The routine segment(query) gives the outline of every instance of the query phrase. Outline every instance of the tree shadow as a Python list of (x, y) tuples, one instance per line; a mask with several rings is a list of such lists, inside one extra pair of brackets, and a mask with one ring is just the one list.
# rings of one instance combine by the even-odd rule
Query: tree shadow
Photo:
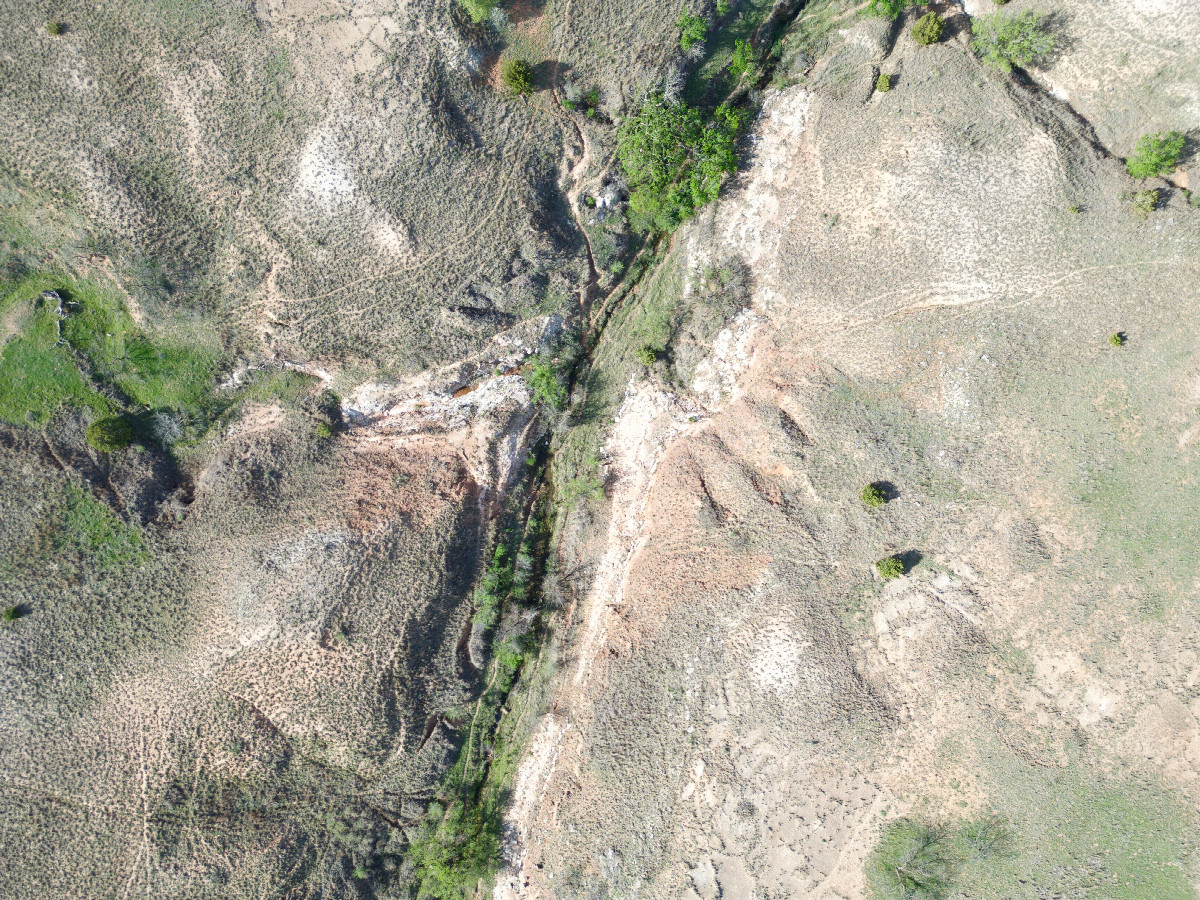
[(904, 567), (904, 573), (907, 574), (913, 570), (923, 559), (923, 555), (919, 550), (911, 549), (897, 554), (896, 555), (901, 561)]
[(892, 482), (885, 480), (871, 482), (871, 486), (879, 490), (883, 495), (885, 502), (890, 502), (899, 498), (900, 494), (898, 489)]

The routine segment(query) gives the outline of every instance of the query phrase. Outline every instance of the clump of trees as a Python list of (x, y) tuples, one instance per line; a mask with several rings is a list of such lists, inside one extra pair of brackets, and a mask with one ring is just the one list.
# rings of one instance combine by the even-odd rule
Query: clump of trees
[(726, 105), (719, 106), (707, 120), (700, 111), (683, 102), (668, 103), (660, 93), (649, 97), (638, 110), (626, 118), (619, 128), (617, 154), (630, 190), (629, 207), (631, 224), (638, 232), (657, 231), (669, 232), (718, 195), (723, 177), (737, 168), (735, 142), (741, 123), (741, 113)]
[(534, 358), (523, 374), (533, 393), (536, 402), (542, 403), (557, 409), (565, 408), (567, 395), (566, 389), (561, 382), (558, 372), (552, 363), (540, 358)]
[(972, 21), (972, 48), (985, 64), (1000, 71), (1007, 73), (1018, 67), (1027, 67), (1037, 59), (1052, 52), (1055, 46), (1055, 39), (1046, 29), (1042, 20), (1033, 10), (1027, 10), (1016, 16), (1010, 16), (1000, 13), (978, 17)]
[(1181, 132), (1173, 132), (1149, 134), (1140, 137), (1134, 151), (1126, 161), (1127, 171), (1132, 177), (1142, 179), (1170, 174), (1175, 168), (1184, 147), (1185, 139)]

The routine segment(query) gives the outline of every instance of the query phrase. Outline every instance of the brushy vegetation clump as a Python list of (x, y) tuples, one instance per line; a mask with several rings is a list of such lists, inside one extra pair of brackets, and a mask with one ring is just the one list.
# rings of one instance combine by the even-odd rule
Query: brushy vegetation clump
[(1037, 59), (1052, 52), (1055, 46), (1055, 39), (1045, 28), (1041, 19), (1033, 10), (1027, 10), (1016, 16), (1010, 16), (1000, 13), (979, 17), (972, 21), (972, 48), (985, 64), (1007, 74), (1017, 67), (1027, 67)]
[(886, 73), (881, 73), (878, 78), (876, 84), (876, 90), (880, 92), (888, 92), (891, 88), (891, 76)]
[(109, 453), (118, 451), (130, 445), (134, 438), (134, 429), (128, 421), (120, 417), (110, 416), (98, 420), (90, 424), (87, 428), (85, 434), (88, 444), (97, 451)]
[(924, 0), (870, 0), (866, 8), (866, 14), (894, 20), (907, 9), (921, 4)]
[(505, 87), (517, 96), (524, 96), (532, 93), (534, 89), (534, 80), (532, 68), (528, 62), (519, 58), (507, 59), (502, 65), (501, 74)]
[(535, 402), (545, 404), (555, 409), (562, 409), (566, 406), (567, 393), (556, 368), (550, 361), (539, 358), (532, 358), (523, 374), (534, 395)]
[(56, 36), (61, 34), (63, 31), (63, 25), (56, 21), (50, 20), (45, 23), (45, 29), (48, 34)]
[(1109, 335), (1108, 342), (1111, 346), (1120, 347), (1125, 343), (1125, 338), (1120, 332)]
[(931, 45), (940, 41), (944, 32), (944, 23), (937, 13), (931, 10), (917, 20), (913, 25), (911, 31), (914, 40), (919, 44), (925, 46)]
[(676, 24), (680, 31), (680, 46), (684, 51), (688, 51), (696, 44), (703, 41), (707, 31), (708, 23), (706, 17), (684, 13), (680, 17)]
[(20, 618), (22, 613), (20, 606), (13, 605), (5, 608), (0, 616), (7, 622), (13, 622)]
[(1140, 218), (1145, 218), (1155, 211), (1159, 203), (1160, 193), (1158, 189), (1146, 189), (1135, 192), (1131, 198), (1131, 202), (1134, 214)]
[(499, 0), (459, 0), (459, 3), (474, 23), (480, 24), (486, 21), (499, 4)]
[(1184, 147), (1185, 141), (1184, 135), (1178, 131), (1140, 136), (1134, 151), (1126, 161), (1127, 171), (1132, 177), (1142, 179), (1166, 175), (1174, 171)]
[(860, 495), (862, 502), (867, 506), (871, 508), (878, 508), (884, 506), (887, 500), (885, 492), (881, 488), (874, 484), (868, 484), (862, 488)]
[(878, 573), (885, 581), (894, 579), (904, 574), (905, 567), (903, 561), (897, 556), (890, 556), (880, 560), (875, 563), (875, 567)]
[(707, 122), (700, 111), (683, 102), (669, 103), (659, 93), (647, 99), (637, 111), (626, 118), (619, 129), (617, 153), (630, 191), (629, 205), (631, 225), (639, 232), (655, 231), (668, 232), (693, 215), (698, 209), (718, 196), (723, 177), (737, 169), (735, 142), (741, 123), (741, 113), (725, 105), (719, 106)]

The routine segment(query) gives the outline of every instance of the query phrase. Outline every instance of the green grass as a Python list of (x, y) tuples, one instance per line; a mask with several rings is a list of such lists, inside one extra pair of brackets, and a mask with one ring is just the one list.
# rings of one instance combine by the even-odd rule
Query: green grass
[(100, 570), (110, 570), (127, 565), (136, 565), (149, 560), (140, 529), (124, 522), (106, 505), (97, 499), (87, 490), (76, 484), (68, 484), (65, 493), (65, 506), (60, 529), (53, 540), (58, 551), (74, 551), (93, 560)]
[(11, 424), (45, 425), (57, 410), (67, 405), (90, 410), (95, 416), (107, 416), (111, 410), (110, 405), (81, 374), (68, 348), (57, 344), (56, 317), (52, 308), (40, 304), (22, 335), (8, 342), (0, 353), (0, 419)]
[[(122, 411), (136, 415), (164, 412), (202, 427), (231, 404), (233, 398), (217, 399), (214, 384), (220, 354), (213, 342), (185, 332), (182, 327), (150, 333), (137, 326), (114, 284), (43, 269), (0, 287), (0, 312), (19, 334), (0, 349), (0, 420), (15, 424), (43, 426), (63, 407), (83, 408), (102, 420)], [(55, 303), (40, 298), (44, 291), (55, 291), (63, 298), (63, 316), (60, 322)]]

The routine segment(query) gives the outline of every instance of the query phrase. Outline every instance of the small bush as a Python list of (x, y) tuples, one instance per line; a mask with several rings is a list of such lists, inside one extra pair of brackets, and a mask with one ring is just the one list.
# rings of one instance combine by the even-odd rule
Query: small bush
[(925, 46), (934, 44), (941, 40), (944, 32), (944, 22), (935, 12), (931, 10), (917, 20), (912, 27), (911, 33), (915, 41), (919, 44)]
[(707, 21), (705, 17), (683, 13), (676, 24), (680, 31), (680, 47), (685, 51), (689, 50), (693, 45), (703, 41), (707, 30)]
[(1141, 136), (1133, 153), (1126, 161), (1127, 172), (1133, 177), (1142, 179), (1170, 174), (1175, 168), (1186, 141), (1180, 132), (1168, 132)]
[(1147, 189), (1136, 192), (1132, 196), (1131, 201), (1134, 213), (1141, 218), (1145, 218), (1157, 208), (1160, 193), (1158, 189)]
[(724, 16), (728, 15), (731, 9), (730, 0), (717, 0), (716, 9), (718, 16)]
[(998, 13), (977, 18), (972, 23), (972, 48), (986, 65), (1007, 73), (1018, 67), (1027, 67), (1036, 59), (1053, 51), (1055, 44), (1054, 37), (1045, 30), (1038, 15), (1030, 9), (1014, 17)]
[(86, 430), (86, 441), (94, 449), (100, 452), (116, 452), (130, 445), (134, 438), (134, 432), (132, 426), (124, 419), (117, 417), (106, 417), (98, 420), (90, 424)]
[(369, 874), (365, 868), (360, 865), (353, 870), (353, 877), (358, 880), (363, 880), (367, 879)]
[(866, 14), (894, 20), (906, 9), (920, 4), (923, 0), (870, 0), (866, 9)]
[(324, 422), (318, 422), (315, 426), (314, 431), (317, 437), (321, 439), (327, 439), (332, 438), (333, 434), (332, 426), (328, 423)]
[(1109, 344), (1115, 347), (1121, 347), (1125, 342), (1125, 337), (1120, 333), (1114, 333), (1109, 336), (1108, 340)]
[(505, 61), (502, 65), (501, 74), (503, 83), (514, 95), (521, 96), (530, 94), (534, 91), (533, 70), (529, 63), (522, 59), (514, 58)]
[(886, 73), (881, 73), (877, 79), (876, 90), (880, 92), (886, 92), (890, 91), (892, 85), (890, 75)]
[(891, 556), (880, 560), (875, 563), (875, 567), (878, 573), (885, 581), (894, 579), (904, 574), (904, 563), (898, 556)]
[(736, 39), (730, 66), (730, 74), (734, 79), (738, 79), (755, 66), (755, 58), (753, 49), (749, 41)]
[(20, 606), (12, 606), (4, 609), (1, 615), (4, 621), (9, 622), (15, 621), (22, 616), (22, 610)]
[(523, 374), (533, 393), (535, 401), (548, 405), (556, 409), (564, 408), (566, 401), (566, 389), (561, 383), (553, 365), (543, 360), (534, 360)]
[(659, 353), (657, 349), (648, 345), (639, 348), (636, 353), (637, 358), (640, 363), (646, 366), (652, 366), (658, 359)]
[(489, 18), (498, 5), (499, 0), (459, 0), (460, 4), (474, 23), (481, 24)]
[(871, 508), (879, 508), (886, 504), (886, 496), (883, 490), (874, 484), (868, 484), (862, 488), (860, 495), (862, 502), (867, 506)]
[(63, 31), (63, 25), (56, 21), (47, 21), (45, 24), (45, 29), (48, 34), (56, 36), (61, 34)]

